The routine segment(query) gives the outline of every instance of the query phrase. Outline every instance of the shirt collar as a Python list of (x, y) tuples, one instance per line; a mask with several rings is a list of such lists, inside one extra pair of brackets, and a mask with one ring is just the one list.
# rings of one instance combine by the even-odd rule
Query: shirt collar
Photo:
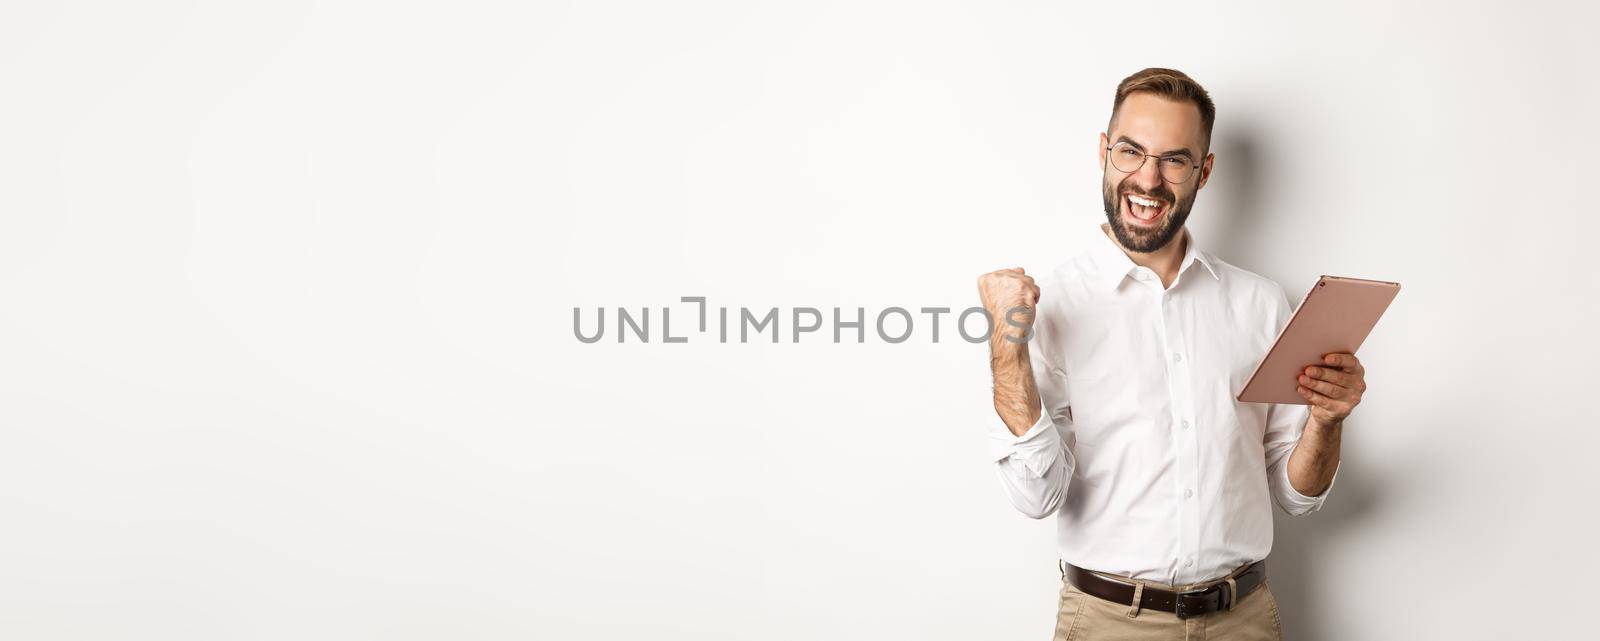
[[(1111, 237), (1107, 228), (1102, 224), (1096, 232), (1100, 239), (1092, 243), (1093, 247), (1091, 254), (1097, 268), (1104, 287), (1111, 290), (1117, 289), (1125, 278), (1132, 274), (1138, 267)], [(1180, 275), (1186, 272), (1196, 261), (1214, 278), (1218, 278), (1216, 268), (1212, 263), (1213, 259), (1198, 249), (1192, 233), (1185, 227), (1183, 232), (1189, 239), (1178, 271)]]

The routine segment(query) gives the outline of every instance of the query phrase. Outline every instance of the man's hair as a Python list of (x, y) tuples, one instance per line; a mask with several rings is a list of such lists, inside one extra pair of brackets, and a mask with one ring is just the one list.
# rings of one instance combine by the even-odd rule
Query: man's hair
[[(1151, 93), (1173, 101), (1190, 102), (1198, 108), (1203, 125), (1205, 146), (1209, 146), (1215, 115), (1215, 107), (1206, 90), (1192, 78), (1180, 71), (1163, 68), (1147, 68), (1133, 74), (1122, 80), (1117, 89), (1110, 123), (1114, 123), (1121, 105), (1129, 95), (1140, 92)], [(1111, 126), (1108, 122), (1108, 134)]]

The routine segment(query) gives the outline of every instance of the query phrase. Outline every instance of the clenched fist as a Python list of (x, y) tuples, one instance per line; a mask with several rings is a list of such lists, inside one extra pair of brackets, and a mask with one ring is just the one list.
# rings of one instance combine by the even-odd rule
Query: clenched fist
[(1022, 268), (998, 270), (981, 276), (978, 281), (979, 292), (983, 307), (988, 311), (994, 330), (991, 345), (997, 347), (1001, 344), (997, 339), (1003, 336), (1012, 344), (1021, 344), (1031, 337), (1031, 328), (1035, 314), (1035, 308), (1042, 292), (1031, 276), (1026, 275)]

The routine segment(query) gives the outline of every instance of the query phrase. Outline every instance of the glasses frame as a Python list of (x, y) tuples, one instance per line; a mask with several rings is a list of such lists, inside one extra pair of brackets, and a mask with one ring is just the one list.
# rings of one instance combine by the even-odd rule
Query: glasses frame
[[(1163, 156), (1139, 152), (1143, 157), (1139, 166), (1131, 171), (1124, 171), (1113, 162), (1110, 152), (1118, 145), (1124, 145), (1135, 152), (1139, 151), (1123, 142), (1119, 142), (1105, 148), (1107, 155), (1107, 165), (1121, 173), (1130, 174), (1139, 172), (1150, 158), (1155, 158), (1159, 161), (1164, 158), (1182, 158), (1182, 156)], [(1188, 174), (1182, 181), (1173, 181), (1167, 178), (1158, 166), (1158, 175), (1166, 182), (1172, 184), (1183, 184), (1195, 176), (1202, 164), (1193, 164)]]

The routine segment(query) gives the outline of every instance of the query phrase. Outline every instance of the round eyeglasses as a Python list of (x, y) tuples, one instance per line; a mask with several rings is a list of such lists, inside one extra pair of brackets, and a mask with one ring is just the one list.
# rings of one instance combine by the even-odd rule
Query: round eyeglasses
[(1159, 173), (1165, 182), (1177, 184), (1184, 183), (1192, 177), (1199, 164), (1191, 164), (1190, 159), (1183, 155), (1174, 155), (1158, 156), (1145, 153), (1140, 149), (1126, 142), (1119, 142), (1107, 148), (1110, 164), (1121, 173), (1134, 173), (1142, 169), (1148, 158), (1157, 159)]

